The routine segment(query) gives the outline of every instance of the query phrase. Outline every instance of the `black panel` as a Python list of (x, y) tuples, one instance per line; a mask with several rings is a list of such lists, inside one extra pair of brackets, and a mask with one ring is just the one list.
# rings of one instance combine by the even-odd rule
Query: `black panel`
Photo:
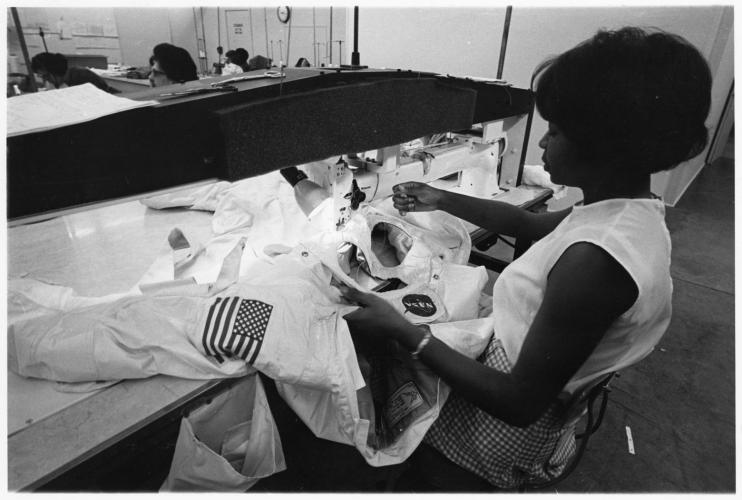
[(403, 80), (399, 79), (339, 86), (250, 103), (217, 111), (223, 138), (228, 180), (238, 179), (263, 173), (288, 166), (326, 158), (335, 155), (364, 151), (407, 141), (429, 134), (464, 128), (471, 126), (476, 96), (476, 91), (442, 84), (433, 79)]
[[(391, 145), (435, 132), (470, 128), (470, 124), (528, 113), (531, 101), (530, 91), (419, 72), (375, 70), (349, 71), (287, 68), (284, 79), (263, 79), (234, 83), (239, 92), (207, 94), (164, 100), (159, 104), (49, 131), (7, 138), (8, 217), (12, 218), (172, 187), (208, 178), (240, 178), (333, 155)], [(126, 95), (143, 101), (173, 90), (173, 85)], [(206, 87), (208, 82), (188, 82), (178, 88)], [(472, 91), (477, 92), (472, 105)]]

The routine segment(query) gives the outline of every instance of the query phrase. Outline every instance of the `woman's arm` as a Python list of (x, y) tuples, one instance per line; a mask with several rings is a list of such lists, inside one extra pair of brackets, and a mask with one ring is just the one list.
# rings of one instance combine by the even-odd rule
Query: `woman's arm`
[(503, 235), (532, 240), (537, 240), (549, 233), (571, 212), (571, 208), (556, 212), (536, 214), (504, 202), (482, 199), (434, 188), (424, 183), (410, 182), (394, 186), (393, 200), (395, 208), (403, 212), (442, 210), (487, 230)]
[[(555, 399), (569, 380), (580, 368), (612, 323), (633, 304), (638, 295), (636, 285), (625, 269), (603, 250), (589, 243), (578, 243), (568, 248), (550, 272), (543, 302), (527, 335), (519, 357), (510, 374), (490, 368), (455, 351), (437, 339), (432, 339), (418, 357), (440, 376), (460, 395), (493, 416), (511, 425), (524, 427), (537, 420)], [(365, 306), (346, 316), (352, 332), (394, 338), (412, 352), (424, 336), (422, 329), (409, 323), (378, 297), (352, 290), (347, 296)]]

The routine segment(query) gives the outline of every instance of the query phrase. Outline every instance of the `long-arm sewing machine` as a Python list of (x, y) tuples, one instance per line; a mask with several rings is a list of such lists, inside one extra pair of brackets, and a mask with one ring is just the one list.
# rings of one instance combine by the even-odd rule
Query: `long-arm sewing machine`
[[(165, 99), (158, 105), (137, 109), (62, 128), (7, 138), (8, 214), (10, 218), (155, 191), (206, 179), (235, 180), (334, 156), (349, 155), (348, 167), (368, 200), (388, 194), (392, 184), (406, 180), (429, 181), (472, 166), (500, 169), (499, 184), (519, 185), (532, 104), (529, 91), (493, 83), (408, 71), (365, 70), (355, 71), (286, 68), (284, 77), (233, 82), (238, 92), (197, 94)], [(445, 141), (404, 157), (400, 145), (419, 138), (451, 132)], [(131, 99), (158, 100), (166, 89), (156, 88), (128, 95)], [(352, 158), (355, 153), (378, 150), (373, 161)], [(210, 86), (204, 81), (194, 81), (177, 87), (184, 90)], [(484, 196), (487, 183), (463, 178), (463, 183), (473, 182)], [(352, 187), (347, 180), (338, 185)]]

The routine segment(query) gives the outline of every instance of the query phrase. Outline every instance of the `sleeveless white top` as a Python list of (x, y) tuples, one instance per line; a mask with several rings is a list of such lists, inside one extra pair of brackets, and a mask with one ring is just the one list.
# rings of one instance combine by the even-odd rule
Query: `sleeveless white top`
[(636, 302), (612, 324), (593, 352), (565, 387), (565, 391), (572, 393), (583, 385), (600, 376), (635, 363), (650, 353), (667, 329), (671, 315), (672, 281), (670, 275), (671, 240), (664, 220), (665, 210), (662, 201), (646, 199), (612, 199), (577, 207), (549, 234), (537, 242), (503, 271), (495, 283), (493, 291), (493, 313), (495, 336), (500, 339), (511, 363), (515, 364), (530, 326), (542, 302), (549, 272), (568, 247), (579, 242), (588, 242), (603, 249), (625, 268), (636, 284), (639, 292)]

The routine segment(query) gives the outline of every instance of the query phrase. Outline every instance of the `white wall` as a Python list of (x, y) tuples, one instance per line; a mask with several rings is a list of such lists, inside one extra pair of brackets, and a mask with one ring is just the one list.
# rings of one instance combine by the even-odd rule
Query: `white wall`
[[(259, 54), (273, 59), (276, 64), (288, 55), (289, 60), (283, 63), (293, 66), (300, 57), (305, 57), (313, 64), (321, 65), (328, 62), (326, 44), (330, 37), (330, 7), (297, 7), (292, 9), (291, 36), (289, 41), (289, 25), (280, 23), (276, 14), (276, 7), (241, 7), (236, 6), (221, 8), (210, 7), (203, 9), (208, 66), (211, 67), (217, 56), (216, 48), (220, 42), (225, 51), (241, 47), (245, 48), (252, 57)], [(346, 22), (346, 8), (332, 8), (332, 39), (345, 40)], [(241, 35), (235, 35), (234, 23), (244, 23)], [(339, 58), (335, 47), (334, 60), (336, 64)], [(320, 44), (315, 52), (314, 43)], [(201, 28), (200, 23), (198, 27), (200, 33)]]
[[(90, 55), (105, 55), (110, 63), (121, 62), (122, 57), (119, 44), (119, 37), (116, 28), (114, 9), (108, 8), (42, 8), (18, 7), (18, 12), (30, 58), (44, 51), (44, 41), (49, 51), (67, 54)], [(13, 20), (8, 9), (7, 16), (7, 46), (9, 61), (13, 59), (12, 70), (9, 63), (9, 72), (26, 72), (20, 45)], [(39, 34), (39, 27), (44, 30), (44, 40)]]
[[(358, 46), (361, 64), (376, 68), (395, 68), (444, 73), (460, 76), (465, 75), (491, 77), (496, 77), (506, 7), (484, 8), (384, 8), (360, 7), (359, 12), (359, 41)], [(353, 8), (348, 8), (348, 42), (345, 48), (344, 63), (349, 63), (353, 43)]]
[[(540, 8), (514, 7), (512, 16), (509, 41), (503, 77), (518, 86), (528, 86), (533, 68), (544, 59), (568, 49), (595, 33), (600, 28), (614, 29), (629, 25), (658, 28), (681, 35), (696, 46), (709, 60), (714, 78), (713, 106), (707, 123), (712, 138), (721, 113), (721, 108), (731, 85), (733, 74), (731, 53), (725, 53), (725, 48), (731, 39), (731, 8), (719, 6), (692, 7)], [(691, 181), (704, 165), (705, 152), (694, 159), (679, 166), (671, 172), (654, 175), (652, 186), (654, 192), (662, 196), (668, 204), (675, 204)], [(527, 163), (540, 163), (541, 152), (536, 143), (546, 130), (546, 123), (537, 115), (533, 121)]]
[[(547, 57), (561, 53), (593, 35), (600, 28), (618, 28), (629, 25), (658, 28), (681, 35), (695, 45), (709, 60), (714, 77), (713, 106), (707, 123), (712, 137), (733, 79), (732, 28), (732, 7), (718, 6), (671, 7), (513, 7), (503, 77), (518, 87), (528, 87), (533, 69)], [(495, 77), (505, 14), (505, 7), (481, 8), (380, 8), (362, 7), (359, 12), (359, 50), (362, 64), (370, 66), (421, 70), (463, 75)], [(657, 175), (653, 181), (653, 189), (672, 205), (677, 201), (687, 185), (704, 165), (705, 153), (669, 173)], [(527, 163), (540, 163), (541, 150), (536, 145), (546, 129), (546, 122), (536, 115), (528, 148)], [(353, 8), (348, 8), (348, 39), (352, 42)], [(345, 57), (349, 60), (352, 48), (349, 42)]]
[(159, 8), (144, 9), (140, 8), (122, 8), (116, 10), (115, 15), (119, 33), (123, 63), (132, 66), (147, 66), (154, 46), (163, 42), (171, 43), (172, 38), (169, 26), (169, 18), (167, 9)]

